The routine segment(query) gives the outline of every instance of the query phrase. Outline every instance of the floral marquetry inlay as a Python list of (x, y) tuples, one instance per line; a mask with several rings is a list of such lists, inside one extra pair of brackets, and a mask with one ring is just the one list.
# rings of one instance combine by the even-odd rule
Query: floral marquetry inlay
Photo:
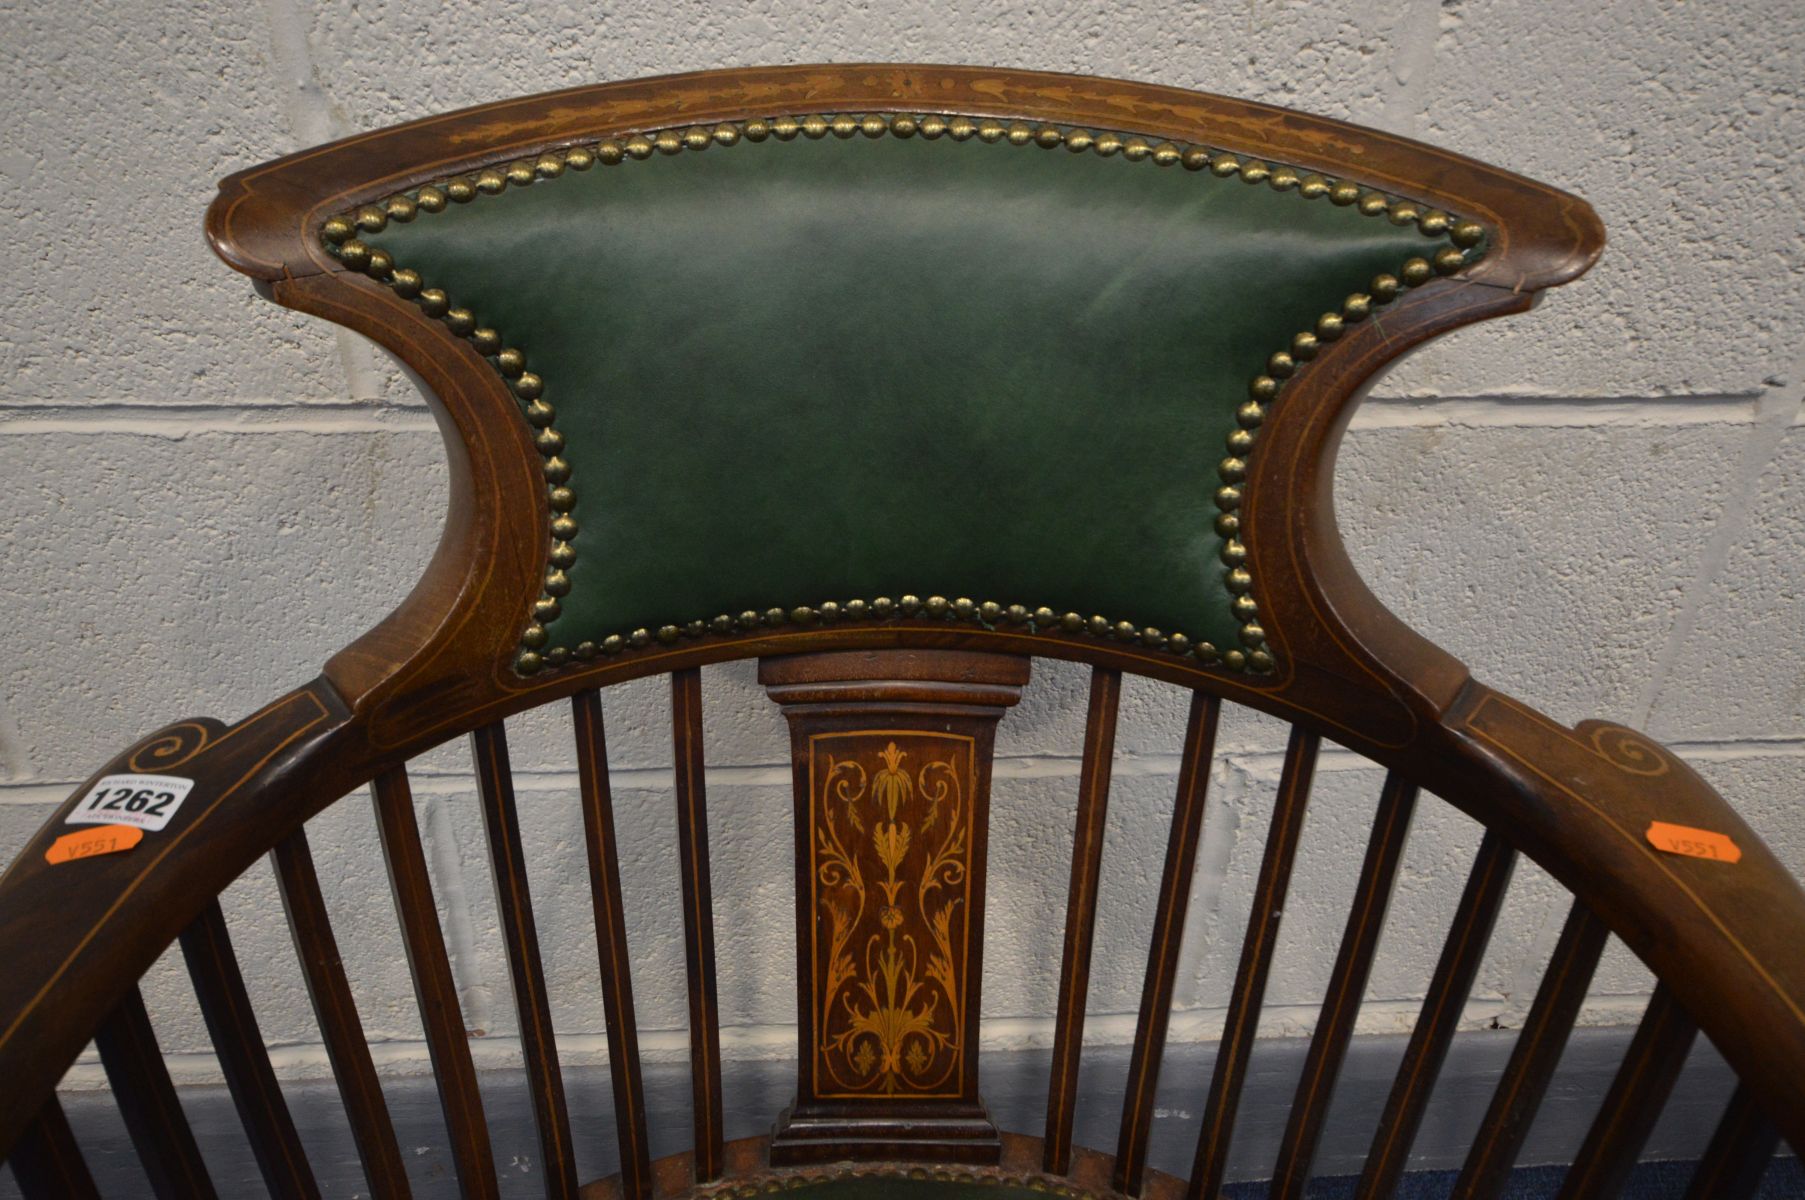
[(817, 1096), (841, 1098), (926, 1098), (959, 1095), (964, 1060), (974, 780), (974, 739), (914, 729), (815, 734), (810, 740), (811, 870), (815, 999), (814, 1085)]

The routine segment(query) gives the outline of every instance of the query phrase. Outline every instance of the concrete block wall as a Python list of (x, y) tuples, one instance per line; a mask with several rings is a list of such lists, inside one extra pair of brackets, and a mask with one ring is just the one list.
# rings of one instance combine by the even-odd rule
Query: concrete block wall
[[(196, 712), (234, 719), (296, 683), (403, 596), (432, 549), (446, 490), (436, 431), (396, 371), (358, 339), (262, 302), (203, 247), (198, 226), (216, 177), (282, 152), (369, 127), (527, 91), (697, 67), (821, 60), (961, 61), (1123, 75), (1294, 105), (1447, 144), (1587, 195), (1613, 239), (1598, 270), (1529, 314), (1446, 338), (1383, 380), (1349, 434), (1337, 480), (1353, 558), (1382, 598), (1490, 681), (1569, 721), (1608, 715), (1673, 742), (1805, 874), (1805, 362), (1805, 211), (1789, 199), (1805, 134), (1797, 77), (1805, 15), (1791, 0), (1555, 6), (1473, 0), (1180, 3), (533, 4), (444, 5), (399, 1), (108, 4), (1, 12), (0, 211), (12, 243), (0, 293), (0, 862), (97, 762), (143, 731)], [(704, 672), (725, 1046), (733, 1056), (784, 1056), (793, 1039), (787, 737), (746, 663)], [(1028, 700), (1002, 724), (995, 799), (986, 1044), (1044, 1046), (1051, 1023), (1084, 700), (1084, 672), (1042, 662)], [(1132, 681), (1123, 702), (1090, 1033), (1101, 1042), (1130, 1037), (1186, 709), (1174, 689)], [(685, 1044), (665, 693), (648, 681), (606, 695), (644, 1047), (679, 1057)], [(1283, 743), (1278, 723), (1241, 711), (1225, 721), (1187, 932), (1173, 1038), (1207, 1042), (1219, 1029)], [(524, 828), (561, 1043), (577, 1059), (605, 1055), (567, 725), (545, 713), (511, 722)], [(448, 747), (421, 765), (416, 792), (444, 925), (480, 1061), (516, 1060), (511, 1001), (464, 748)], [(1380, 777), (1370, 764), (1326, 753), (1269, 995), (1268, 1035), (1306, 1033), (1337, 941)], [(386, 1071), (420, 1070), (426, 1061), (367, 803), (354, 797), (322, 817), (311, 835), (365, 1020)], [(1408, 1029), (1478, 837), (1473, 823), (1435, 801), (1420, 812), (1362, 1024), (1371, 1033)], [(280, 1070), (298, 1078), (326, 1071), (268, 868), (259, 865), (227, 893), (228, 917)], [(1520, 1022), (1565, 907), (1560, 888), (1524, 867), (1465, 1020), (1472, 1029)], [(145, 984), (160, 1035), (186, 1080), (216, 1073), (185, 977), (172, 957)], [(1636, 1020), (1651, 983), (1638, 963), (1614, 947), (1583, 1016), (1599, 1026)]]

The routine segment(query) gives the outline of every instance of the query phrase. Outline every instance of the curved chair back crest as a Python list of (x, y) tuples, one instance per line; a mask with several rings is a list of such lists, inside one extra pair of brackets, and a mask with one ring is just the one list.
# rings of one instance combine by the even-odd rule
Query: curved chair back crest
[[(1696, 1031), (1706, 1032), (1745, 1080), (1700, 1173), (1699, 1194), (1744, 1194), (1779, 1134), (1805, 1138), (1805, 894), (1755, 834), (1683, 763), (1634, 731), (1594, 721), (1569, 730), (1485, 686), (1377, 604), (1348, 561), (1336, 528), (1331, 484), (1337, 443), (1367, 380), (1426, 338), (1527, 306), (1595, 261), (1604, 233), (1583, 200), (1459, 155), (1341, 123), (1176, 88), (954, 66), (771, 67), (625, 82), (503, 102), (352, 137), (228, 177), (206, 218), (209, 241), (269, 299), (367, 335), (405, 363), (439, 416), (452, 473), (451, 511), (430, 569), (400, 608), (329, 661), (321, 678), (234, 725), (187, 720), (129, 748), (70, 800), (118, 773), (191, 776), (194, 799), (139, 849), (65, 869), (46, 861), (61, 812), (0, 876), (0, 981), (1, 1146), (33, 1194), (79, 1194), (86, 1176), (52, 1089), (93, 1037), (153, 1181), (168, 1195), (210, 1191), (134, 984), (178, 934), (215, 1044), (272, 1193), (318, 1194), (256, 1030), (216, 896), (267, 851), (371, 1187), (403, 1195), (407, 1180), (301, 829), (309, 816), (369, 784), (463, 1188), (493, 1195), (494, 1166), (407, 786), (408, 758), (470, 734), (550, 1194), (575, 1195), (577, 1182), (501, 720), (555, 700), (572, 704), (622, 1171), (603, 1193), (640, 1197), (840, 1156), (966, 1162), (1037, 1189), (1051, 1176), (1126, 1195), (1217, 1192), (1319, 747), (1328, 738), (1390, 769), (1272, 1192), (1301, 1197), (1374, 954), (1419, 788), (1434, 790), (1487, 827), (1360, 1184), (1362, 1197), (1387, 1196), (1402, 1172), (1520, 852), (1574, 892), (1574, 907), (1456, 1194), (1497, 1194), (1613, 931), (1662, 981), (1565, 1194), (1600, 1195), (1632, 1165)], [(699, 667), (749, 656), (790, 723), (796, 783), (800, 1046), (799, 1097), (771, 1142), (724, 1141)], [(993, 730), (1027, 681), (1030, 655), (1092, 664), (1045, 1138), (999, 1137), (975, 1091), (986, 816)], [(1146, 1149), (1219, 713), (1230, 700), (1293, 723), (1190, 1183), (1149, 1172)], [(1121, 674), (1189, 687), (1191, 712), (1116, 1154), (1078, 1150), (1071, 1132)], [(696, 1148), (657, 1165), (649, 1155), (599, 687), (670, 673)], [(846, 991), (863, 968), (847, 945), (933, 947), (920, 972), (934, 1004), (863, 1012)], [(1735, 870), (1661, 846), (1656, 827), (1712, 830), (1738, 849)]]

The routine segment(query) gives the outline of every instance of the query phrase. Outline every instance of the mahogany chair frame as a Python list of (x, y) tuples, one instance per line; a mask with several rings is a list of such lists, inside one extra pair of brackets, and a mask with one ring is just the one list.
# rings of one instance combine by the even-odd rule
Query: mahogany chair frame
[[(81, 1191), (82, 1172), (53, 1090), (87, 1042), (98, 1037), (123, 1108), (152, 1143), (173, 1102), (135, 986), (158, 955), (180, 936), (223, 1062), (272, 1187), (310, 1195), (298, 1145), (256, 1034), (215, 897), (260, 857), (272, 851), (309, 983), (373, 1187), (404, 1191), (400, 1160), (336, 960), (301, 826), (343, 795), (371, 783), (465, 1189), (488, 1195), (493, 1175), (445, 959), (406, 790), (406, 760), (453, 737), (472, 733), (500, 886), (527, 915), (507, 932), (542, 1138), (569, 1144), (498, 723), (531, 707), (569, 699), (577, 721), (624, 1176), (585, 1189), (595, 1195), (665, 1193), (766, 1168), (766, 1141), (722, 1143), (700, 746), (677, 756), (684, 837), (701, 873), (685, 868), (698, 1140), (693, 1155), (648, 1163), (597, 688), (670, 673), (679, 741), (700, 727), (699, 666), (758, 656), (774, 688), (851, 688), (841, 699), (880, 702), (909, 678), (956, 680), (1034, 655), (1094, 666), (1048, 1137), (1001, 1139), (1002, 1169), (1059, 1173), (1084, 1186), (1166, 1196), (1188, 1185), (1145, 1170), (1146, 1112), (1129, 1116), (1115, 1157), (1072, 1149), (1070, 1114), (1115, 707), (1123, 672), (1196, 690), (1161, 928), (1180, 929), (1217, 706), (1232, 700), (1296, 725), (1273, 834), (1292, 837), (1318, 739), (1329, 738), (1392, 770), (1361, 878), (1368, 909), (1352, 914), (1309, 1077), (1330, 1082), (1349, 1034), (1417, 788), (1444, 796), (1489, 831), (1430, 992), (1445, 1009), (1419, 1023), (1364, 1193), (1379, 1196), (1395, 1181), (1517, 854), (1534, 859), (1575, 895), (1575, 908), (1462, 1187), (1477, 1196), (1502, 1178), (1610, 931), (1658, 975), (1660, 989), (1621, 1078), (1620, 1120), (1595, 1129), (1577, 1170), (1597, 1186), (1628, 1167), (1695, 1028), (1707, 1033), (1744, 1083), (1706, 1166), (1723, 1180), (1743, 1178), (1780, 1133), (1805, 1146), (1805, 891), (1732, 808), (1670, 752), (1626, 727), (1590, 720), (1571, 730), (1481, 683), (1379, 604), (1351, 565), (1337, 530), (1332, 491), (1337, 445), (1368, 379), (1411, 347), (1465, 324), (1529, 309), (1541, 291), (1580, 276), (1602, 252), (1602, 225), (1583, 200), (1470, 159), (1391, 135), (1249, 102), (1148, 85), (1026, 72), (931, 66), (792, 66), (634, 80), (496, 103), (349, 138), (230, 176), (206, 216), (210, 243), (268, 299), (364, 334), (415, 373), (442, 427), (452, 482), (443, 538), (423, 578), (395, 612), (328, 661), (320, 677), (236, 723), (186, 719), (137, 742), (95, 773), (178, 771), (196, 782), (182, 822), (130, 852), (55, 866), (45, 860), (63, 811), (18, 851), (0, 884), (0, 1145), (25, 1180)], [(520, 617), (540, 594), (549, 514), (539, 455), (507, 385), (469, 343), (328, 251), (320, 232), (327, 218), (443, 177), (633, 134), (795, 112), (944, 113), (1127, 131), (1277, 160), (1472, 216), (1486, 226), (1489, 249), (1474, 265), (1401, 294), (1377, 323), (1351, 324), (1275, 407), (1245, 481), (1241, 527), (1277, 669), (1240, 673), (1109, 636), (921, 613), (681, 636), (527, 676), (516, 670)], [(1227, 1134), (1270, 949), (1250, 937), (1220, 1067), (1205, 1120)], [(1280, 1194), (1298, 1195), (1327, 1097), (1312, 1086), (1301, 1091), (1279, 1172)], [(190, 1195), (206, 1191), (192, 1136), (172, 1127), (146, 1157), (158, 1187)], [(1644, 836), (1652, 820), (1721, 832), (1743, 851), (1735, 866), (1661, 852)], [(1152, 962), (1136, 1055), (1156, 1062), (1130, 1079), (1130, 1095), (1149, 1099), (1173, 980)], [(1288, 856), (1270, 852), (1258, 887), (1282, 897)], [(1191, 1195), (1219, 1183), (1223, 1164), (1202, 1146)], [(578, 1182), (567, 1168), (551, 1187), (573, 1195)]]

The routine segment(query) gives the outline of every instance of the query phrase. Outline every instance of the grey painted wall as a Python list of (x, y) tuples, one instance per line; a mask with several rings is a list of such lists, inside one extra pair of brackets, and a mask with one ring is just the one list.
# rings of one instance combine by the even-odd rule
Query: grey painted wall
[[(1426, 138), (1580, 191), (1602, 212), (1613, 242), (1598, 270), (1528, 315), (1447, 338), (1383, 380), (1349, 435), (1338, 478), (1344, 530), (1355, 560), (1382, 598), (1492, 682), (1569, 721), (1609, 715), (1674, 741), (1798, 870), (1805, 871), (1805, 596), (1805, 210), (1796, 204), (1805, 13), (1795, 2), (1573, 4), (1351, 0), (1341, 3), (574, 4), (165, 0), (0, 8), (0, 206), (11, 240), (0, 300), (0, 861), (14, 851), (75, 782), (128, 739), (186, 714), (238, 717), (295, 683), (402, 596), (431, 551), (446, 490), (436, 432), (398, 373), (357, 339), (261, 302), (202, 246), (198, 221), (219, 175), (322, 139), (509, 94), (664, 71), (763, 62), (865, 59), (960, 61), (1126, 75), (1298, 106)], [(726, 1050), (738, 1058), (781, 1058), (792, 1036), (786, 741), (744, 664), (704, 672)], [(986, 1045), (1043, 1046), (1050, 1026), (1084, 693), (1082, 672), (1046, 662), (1025, 705), (1003, 722), (996, 786)], [(1090, 1034), (1101, 1044), (1129, 1037), (1185, 708), (1173, 689), (1134, 682), (1125, 694)], [(684, 1028), (664, 693), (646, 682), (607, 697), (644, 1042), (651, 1056), (680, 1057)], [(1208, 1042), (1219, 1028), (1282, 741), (1276, 723), (1240, 712), (1225, 722), (1183, 962), (1174, 1041)], [(527, 842), (562, 1047), (576, 1062), (602, 1062), (603, 1039), (567, 730), (552, 714), (512, 722)], [(462, 746), (423, 763), (416, 794), (478, 1061), (518, 1062), (507, 979)], [(1270, 990), (1269, 1036), (1309, 1030), (1380, 779), (1351, 755), (1327, 755)], [(417, 1072), (426, 1062), (366, 803), (356, 798), (322, 817), (313, 844), (384, 1070)], [(1408, 1029), (1476, 837), (1472, 823), (1437, 804), (1420, 815), (1361, 1027), (1375, 1034)], [(326, 1070), (267, 868), (257, 867), (227, 894), (228, 916), (283, 1075), (316, 1080)], [(1564, 901), (1534, 868), (1522, 870), (1464, 1024), (1511, 1029), (1528, 1005)], [(185, 979), (167, 960), (145, 985), (160, 1034), (185, 1082), (218, 1078)], [(1650, 985), (1646, 971), (1614, 947), (1582, 1019), (1597, 1026), (1635, 1020)], [(84, 1060), (69, 1085), (97, 1086), (98, 1067)]]

